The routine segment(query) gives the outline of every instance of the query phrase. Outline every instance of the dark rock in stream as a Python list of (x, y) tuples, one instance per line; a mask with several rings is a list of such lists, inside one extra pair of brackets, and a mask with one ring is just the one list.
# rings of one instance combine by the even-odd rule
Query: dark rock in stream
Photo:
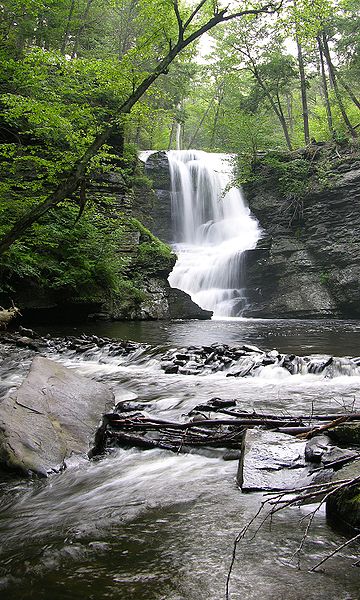
[(328, 518), (338, 525), (349, 530), (353, 533), (359, 533), (360, 529), (360, 461), (357, 461), (345, 466), (333, 476), (332, 481), (351, 480), (355, 481), (353, 485), (342, 488), (328, 498), (326, 502), (326, 513)]
[(306, 443), (305, 452), (305, 457), (307, 461), (320, 464), (326, 468), (330, 466), (334, 468), (334, 469), (339, 468), (344, 464), (360, 456), (359, 451), (340, 448), (334, 445), (331, 440), (330, 436), (322, 434), (323, 435), (316, 435)]
[(208, 346), (202, 346), (168, 350), (162, 358), (161, 367), (167, 374), (178, 373), (185, 375), (190, 375), (213, 372), (225, 371), (227, 377), (244, 377), (256, 375), (265, 369), (280, 368), (291, 375), (308, 373), (316, 375), (323, 373), (327, 377), (332, 377), (340, 375), (360, 375), (360, 368), (353, 358), (338, 358), (330, 356), (310, 356), (300, 357), (293, 354), (280, 354), (277, 350), (263, 351), (256, 347), (247, 345), (231, 347), (225, 344), (215, 344)]
[(39, 346), (34, 342), (34, 340), (26, 336), (19, 336), (16, 341), (16, 345), (22, 347), (27, 347), (30, 349), (37, 351), (39, 350)]
[(193, 319), (204, 320), (211, 319), (213, 312), (202, 308), (195, 303), (187, 293), (179, 289), (170, 287), (167, 291), (168, 296), (169, 318), (174, 319)]
[(307, 461), (316, 463), (320, 463), (322, 459), (323, 455), (327, 453), (332, 444), (330, 439), (327, 435), (323, 434), (315, 436), (306, 443), (305, 450), (305, 457)]
[[(119, 401), (115, 407), (115, 411), (119, 413), (131, 413), (139, 411), (147, 410), (152, 406), (148, 403), (133, 401), (126, 400), (124, 401)], [(112, 418), (113, 418), (113, 414), (111, 413)]]
[(329, 431), (329, 437), (334, 441), (341, 444), (345, 444), (356, 445), (360, 446), (360, 423), (353, 422), (355, 423), (344, 423), (337, 426), (335, 430)]
[(236, 406), (236, 402), (235, 400), (231, 400), (218, 398), (217, 397), (211, 399), (208, 404), (213, 408), (225, 408), (233, 406)]

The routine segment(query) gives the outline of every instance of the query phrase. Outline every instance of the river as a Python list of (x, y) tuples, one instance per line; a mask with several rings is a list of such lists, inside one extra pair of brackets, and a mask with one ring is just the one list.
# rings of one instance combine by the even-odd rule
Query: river
[[(2, 480), (0, 533), (1, 547), (0, 585), (2, 600), (52, 599), (191, 600), (223, 600), (234, 537), (256, 512), (262, 494), (242, 494), (235, 484), (237, 461), (226, 461), (215, 456), (178, 455), (158, 450), (143, 451), (119, 449), (97, 461), (75, 460), (63, 473), (42, 481)], [(53, 356), (83, 374), (105, 382), (113, 388), (117, 400), (136, 398), (149, 404), (149, 411), (161, 416), (179, 418), (196, 404), (215, 396), (238, 399), (241, 408), (289, 412), (331, 412), (355, 405), (359, 408), (360, 376), (282, 375), (276, 371), (265, 371), (260, 376), (243, 379), (226, 378), (224, 373), (194, 376), (164, 374), (159, 367), (159, 352), (166, 348), (220, 342), (232, 345), (244, 342), (265, 348), (301, 354), (328, 353), (343, 356), (358, 356), (360, 345), (360, 322), (230, 320), (159, 323), (108, 323), (54, 330), (53, 334), (78, 334), (82, 331), (150, 343), (149, 349), (130, 358), (108, 357), (100, 350), (94, 354)], [(311, 573), (307, 570), (346, 538), (329, 526), (322, 510), (316, 515), (299, 567), (294, 554), (301, 540), (305, 525), (304, 517), (313, 506), (286, 510), (260, 529), (254, 538), (245, 540), (239, 546), (230, 585), (231, 600), (347, 600), (359, 599), (359, 568), (351, 566), (355, 560), (356, 548), (349, 548), (326, 563), (320, 572)]]

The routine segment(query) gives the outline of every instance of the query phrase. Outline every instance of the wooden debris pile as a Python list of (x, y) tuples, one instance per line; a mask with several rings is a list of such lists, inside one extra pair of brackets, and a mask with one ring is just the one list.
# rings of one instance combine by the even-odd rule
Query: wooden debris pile
[[(117, 412), (105, 414), (101, 446), (102, 450), (115, 447), (136, 447), (144, 449), (159, 448), (178, 453), (198, 452), (205, 450), (223, 449), (222, 457), (238, 459), (246, 452), (246, 430), (257, 428), (261, 436), (262, 431), (274, 432), (277, 436), (286, 434), (285, 440), (297, 439), (304, 442), (303, 462), (316, 464), (311, 469), (328, 468), (335, 469), (359, 457), (359, 451), (340, 449), (324, 434), (340, 424), (360, 421), (360, 413), (305, 415), (282, 415), (252, 412), (247, 412), (236, 407), (236, 401), (215, 398), (207, 403), (196, 406), (189, 414), (186, 422), (164, 420), (151, 416), (142, 411), (147, 405), (135, 402), (121, 402), (117, 407)], [(229, 457), (225, 450), (233, 452)], [(211, 412), (216, 414), (211, 419)]]

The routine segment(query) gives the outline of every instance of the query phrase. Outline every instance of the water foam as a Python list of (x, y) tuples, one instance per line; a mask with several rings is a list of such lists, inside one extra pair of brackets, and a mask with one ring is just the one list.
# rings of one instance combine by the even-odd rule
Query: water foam
[(189, 150), (185, 151), (168, 151), (168, 156), (172, 186), (172, 214), (174, 238), (174, 250), (178, 256), (178, 260), (169, 278), (170, 286), (184, 290), (189, 294), (195, 302), (205, 309), (212, 310), (215, 317), (233, 317), (240, 316), (246, 304), (246, 296), (243, 263), (244, 251), (255, 248), (261, 234), (257, 221), (252, 217), (240, 190), (229, 186), (232, 172), (230, 156), (222, 154), (211, 154), (200, 151)]

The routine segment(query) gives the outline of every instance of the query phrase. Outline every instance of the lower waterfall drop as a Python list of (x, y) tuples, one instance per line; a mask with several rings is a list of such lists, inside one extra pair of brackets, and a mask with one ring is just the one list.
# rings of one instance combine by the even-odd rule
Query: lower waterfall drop
[(181, 289), (190, 295), (193, 301), (203, 308), (213, 311), (215, 317), (239, 317), (247, 304), (243, 265), (244, 251), (255, 248), (261, 234), (257, 221), (252, 217), (239, 188), (229, 188), (231, 173), (230, 155), (209, 153), (194, 150), (180, 151), (167, 151), (170, 171), (172, 190), (172, 215), (174, 239), (173, 248), (179, 258), (169, 278), (169, 282), (172, 287)]

